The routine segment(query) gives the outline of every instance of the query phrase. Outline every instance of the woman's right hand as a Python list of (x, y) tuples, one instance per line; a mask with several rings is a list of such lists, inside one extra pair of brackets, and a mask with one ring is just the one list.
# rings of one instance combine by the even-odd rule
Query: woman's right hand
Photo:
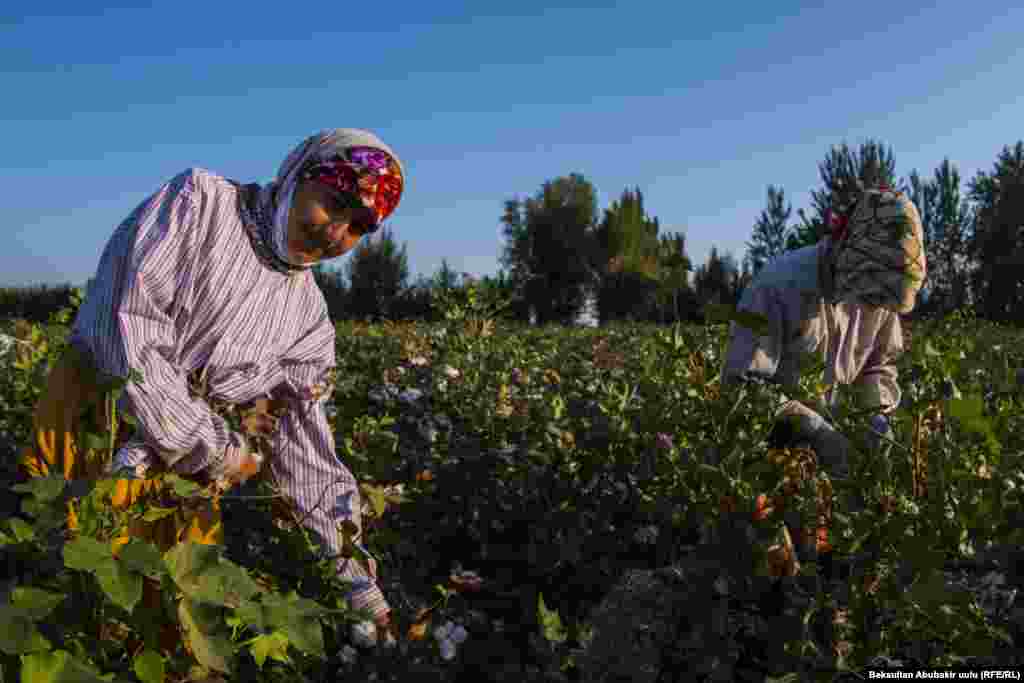
[(262, 456), (257, 452), (250, 449), (248, 441), (243, 435), (234, 434), (232, 444), (227, 447), (223, 459), (209, 467), (204, 473), (207, 480), (218, 484), (223, 488), (230, 488), (245, 481), (259, 472), (262, 464)]

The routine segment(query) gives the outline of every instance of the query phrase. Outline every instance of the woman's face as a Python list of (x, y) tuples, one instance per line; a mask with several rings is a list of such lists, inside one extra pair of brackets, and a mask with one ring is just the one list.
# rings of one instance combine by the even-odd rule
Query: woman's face
[(362, 224), (354, 218), (359, 209), (347, 208), (343, 198), (340, 193), (314, 180), (305, 180), (296, 187), (289, 213), (287, 238), (290, 258), (295, 263), (308, 264), (340, 256), (348, 252), (356, 246), (364, 233), (358, 228)]

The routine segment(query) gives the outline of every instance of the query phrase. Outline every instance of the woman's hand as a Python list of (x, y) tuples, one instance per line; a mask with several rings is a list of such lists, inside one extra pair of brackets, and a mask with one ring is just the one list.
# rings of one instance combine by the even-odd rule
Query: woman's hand
[(211, 466), (204, 472), (205, 478), (208, 482), (213, 482), (224, 489), (230, 488), (245, 481), (259, 472), (262, 462), (262, 455), (250, 449), (248, 441), (243, 435), (233, 434), (233, 440), (237, 439), (236, 443), (229, 445), (225, 452), (223, 459)]

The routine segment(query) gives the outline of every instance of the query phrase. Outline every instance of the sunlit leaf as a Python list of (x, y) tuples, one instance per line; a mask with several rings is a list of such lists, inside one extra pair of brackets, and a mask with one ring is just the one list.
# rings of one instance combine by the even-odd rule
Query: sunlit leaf
[(557, 611), (549, 610), (545, 604), (542, 594), (538, 593), (538, 599), (537, 614), (543, 636), (550, 642), (564, 642), (567, 637), (567, 633), (562, 623)]
[(11, 593), (11, 605), (33, 620), (40, 620), (46, 618), (67, 596), (59, 593), (55, 593), (31, 586), (16, 586)]
[(250, 651), (257, 665), (262, 668), (267, 658), (284, 663), (291, 663), (287, 653), (289, 642), (287, 635), (278, 631), (272, 633), (259, 635), (250, 642)]
[(165, 662), (162, 656), (153, 650), (143, 650), (133, 658), (133, 671), (142, 683), (163, 683), (165, 679)]
[(62, 650), (48, 652), (39, 652), (22, 657), (21, 680), (28, 683), (103, 683), (108, 677), (100, 677), (89, 665), (74, 658), (69, 652)]

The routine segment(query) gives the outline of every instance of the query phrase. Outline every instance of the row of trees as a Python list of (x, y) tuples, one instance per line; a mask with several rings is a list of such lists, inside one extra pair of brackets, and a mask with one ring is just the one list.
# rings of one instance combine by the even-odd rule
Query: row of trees
[[(595, 188), (583, 175), (573, 174), (545, 182), (534, 196), (506, 200), (502, 220), (505, 241), (501, 257), (502, 268), (495, 277), (484, 277), (477, 284), (513, 301), (503, 315), (520, 322), (572, 323), (591, 302), (600, 322), (622, 319), (660, 321), (699, 320), (701, 306), (708, 301), (736, 301), (751, 273), (738, 274), (733, 256), (713, 250), (707, 263), (693, 270), (682, 232), (662, 233), (658, 219), (648, 215), (640, 189), (628, 189), (604, 211), (598, 211)], [(438, 272), (410, 284), (406, 245), (398, 246), (391, 231), (384, 229), (379, 237), (362, 242), (341, 271), (317, 267), (316, 276), (334, 319), (431, 318), (437, 314), (433, 302), (438, 291), (462, 286), (462, 278), (444, 260)]]
[(1002, 148), (990, 171), (980, 171), (964, 184), (956, 164), (945, 158), (929, 177), (914, 169), (904, 178), (897, 178), (893, 148), (871, 139), (854, 149), (845, 144), (832, 148), (818, 167), (822, 185), (811, 193), (811, 209), (798, 211), (798, 221), (791, 221), (792, 209), (781, 187), (768, 185), (766, 206), (755, 223), (746, 258), (755, 274), (769, 260), (786, 251), (814, 243), (823, 236), (824, 216), (832, 196), (847, 197), (859, 186), (888, 185), (906, 191), (919, 210), (923, 224), (928, 275), (917, 309), (920, 313), (941, 315), (963, 307), (973, 307), (979, 316), (999, 322), (1014, 322), (1024, 319), (1024, 227), (1024, 142)]
[[(810, 205), (794, 213), (782, 186), (768, 185), (766, 206), (755, 221), (742, 263), (714, 247), (705, 263), (693, 268), (683, 232), (662, 232), (659, 219), (649, 213), (640, 188), (626, 189), (609, 207), (598, 210), (595, 187), (580, 173), (546, 180), (535, 194), (506, 200), (501, 218), (504, 240), (500, 256), (502, 271), (479, 284), (513, 300), (505, 315), (522, 322), (534, 319), (539, 323), (571, 323), (592, 302), (601, 323), (625, 319), (664, 322), (700, 320), (702, 307), (709, 302), (736, 303), (749, 282), (771, 260), (785, 252), (813, 244), (823, 237), (826, 211), (834, 197), (846, 200), (863, 187), (884, 184), (907, 191), (921, 213), (929, 269), (918, 312), (942, 314), (969, 305), (982, 317), (1002, 322), (1024, 320), (1024, 142), (1002, 149), (990, 171), (981, 171), (964, 184), (957, 166), (947, 158), (927, 177), (915, 170), (898, 178), (893, 148), (873, 139), (853, 148), (844, 143), (829, 150), (818, 166), (821, 184), (811, 191)], [(460, 276), (445, 261), (437, 272), (410, 284), (406, 244), (400, 245), (387, 227), (379, 235), (360, 244), (341, 271), (319, 266), (315, 274), (334, 319), (434, 318), (436, 292), (460, 286)], [(66, 304), (71, 287), (0, 290), (0, 317), (43, 318)]]

